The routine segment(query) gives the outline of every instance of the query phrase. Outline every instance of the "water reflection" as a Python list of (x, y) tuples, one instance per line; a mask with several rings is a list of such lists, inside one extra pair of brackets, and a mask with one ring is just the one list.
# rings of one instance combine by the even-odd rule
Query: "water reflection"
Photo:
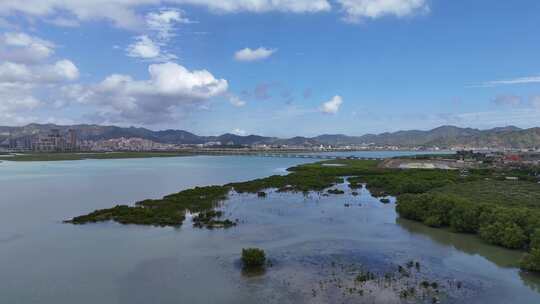
[[(60, 224), (59, 220), (109, 206), (117, 202), (131, 202), (150, 197), (157, 197), (196, 185), (222, 184), (276, 174), (276, 168), (288, 167), (311, 160), (294, 160), (248, 157), (187, 157), (170, 159), (115, 160), (45, 163), (2, 164), (0, 175), (0, 282), (0, 303), (79, 303), (83, 304), (150, 303), (356, 303), (370, 300), (344, 295), (334, 279), (353, 280), (358, 268), (384, 274), (413, 259), (421, 263), (421, 275), (445, 285), (459, 280), (464, 285), (451, 296), (458, 303), (538, 303), (540, 298), (538, 278), (518, 271), (513, 264), (519, 257), (519, 253), (488, 245), (471, 236), (453, 234), (414, 223), (396, 219), (394, 203), (384, 204), (372, 197), (366, 189), (359, 189), (356, 197), (346, 185), (339, 186), (346, 194), (323, 196), (313, 192), (308, 195), (270, 192), (263, 200), (254, 195), (234, 195), (222, 207), (228, 217), (241, 219), (239, 226), (226, 230), (193, 229), (188, 220), (181, 229), (146, 227), (108, 223), (80, 226)], [(241, 248), (258, 247), (265, 249), (273, 264), (262, 276), (243, 276), (239, 262)], [(317, 298), (313, 296), (312, 289), (317, 289)]]
[[(427, 237), (431, 240), (443, 245), (451, 247), (471, 255), (479, 255), (500, 267), (507, 268), (516, 268), (523, 253), (522, 251), (505, 249), (501, 247), (491, 245), (485, 242), (475, 235), (454, 233), (446, 229), (432, 228), (420, 223), (397, 217), (396, 223), (410, 233)], [(519, 271), (519, 275), (524, 284), (535, 291), (540, 293), (540, 275)]]

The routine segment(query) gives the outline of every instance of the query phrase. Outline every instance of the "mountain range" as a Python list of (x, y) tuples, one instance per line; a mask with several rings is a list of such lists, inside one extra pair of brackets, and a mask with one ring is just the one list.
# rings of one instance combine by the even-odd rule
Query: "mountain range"
[(436, 147), (446, 148), (458, 146), (478, 147), (507, 148), (535, 148), (540, 147), (540, 127), (525, 129), (512, 126), (502, 127), (483, 130), (471, 128), (462, 128), (454, 126), (443, 126), (430, 130), (411, 130), (377, 134), (367, 134), (360, 136), (349, 136), (341, 134), (326, 134), (313, 137), (302, 137), (282, 138), (253, 135), (243, 136), (229, 133), (217, 136), (201, 136), (182, 130), (167, 130), (155, 131), (144, 128), (92, 125), (87, 124), (63, 126), (51, 124), (30, 124), (25, 126), (17, 127), (0, 126), (0, 143), (9, 137), (16, 138), (48, 134), (51, 129), (59, 129), (62, 134), (71, 129), (75, 129), (79, 138), (83, 140), (100, 140), (124, 137), (129, 138), (138, 137), (161, 143), (178, 144), (200, 144), (219, 141), (223, 144), (246, 145), (262, 144), (307, 146), (330, 145), (336, 146), (370, 144), (378, 146), (419, 147)]

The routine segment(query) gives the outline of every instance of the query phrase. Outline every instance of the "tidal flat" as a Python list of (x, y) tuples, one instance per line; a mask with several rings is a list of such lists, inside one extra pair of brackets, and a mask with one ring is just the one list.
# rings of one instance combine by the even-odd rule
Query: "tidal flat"
[[(414, 222), (398, 218), (395, 208), (395, 199), (391, 198), (389, 203), (384, 204), (363, 187), (355, 197), (346, 182), (335, 186), (346, 193), (326, 195), (317, 191), (302, 194), (270, 191), (264, 199), (249, 193), (232, 193), (229, 198), (219, 209), (226, 215), (239, 218), (239, 225), (223, 232), (234, 241), (244, 241), (266, 250), (271, 266), (262, 273), (253, 275), (241, 273), (238, 254), (231, 254), (229, 260), (240, 273), (240, 279), (245, 281), (257, 291), (256, 301), (268, 303), (476, 303), (482, 302), (505, 303), (511, 300), (510, 294), (520, 299), (520, 303), (534, 303), (540, 295), (528, 287), (517, 291), (512, 276), (516, 275), (515, 252), (487, 244), (478, 238), (467, 235), (454, 244), (452, 238), (459, 238), (459, 234), (423, 226)], [(528, 282), (532, 287), (540, 285), (539, 277), (525, 275), (517, 279)]]

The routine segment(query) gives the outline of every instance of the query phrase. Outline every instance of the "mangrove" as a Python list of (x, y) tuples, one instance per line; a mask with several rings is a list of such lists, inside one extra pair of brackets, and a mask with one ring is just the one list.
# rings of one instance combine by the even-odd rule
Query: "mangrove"
[(396, 210), (400, 217), (421, 222), (430, 227), (447, 227), (456, 232), (476, 234), (485, 241), (502, 247), (527, 251), (520, 263), (522, 269), (540, 272), (540, 184), (532, 169), (501, 169), (493, 168), (471, 169), (465, 177), (457, 170), (425, 169), (394, 169), (381, 166), (379, 161), (363, 160), (332, 160), (291, 167), (288, 175), (275, 175), (263, 178), (217, 186), (198, 187), (181, 191), (158, 199), (151, 199), (138, 202), (133, 206), (121, 205), (108, 209), (98, 210), (72, 219), (66, 222), (78, 224), (113, 221), (123, 224), (132, 224), (162, 226), (181, 226), (187, 212), (199, 213), (193, 219), (194, 226), (204, 228), (227, 228), (236, 225), (235, 221), (223, 219), (218, 207), (232, 192), (250, 194), (266, 198), (268, 188), (282, 192), (296, 192), (301, 193), (318, 192), (322, 195), (345, 193), (334, 186), (346, 182), (353, 190), (365, 187), (383, 203), (390, 203), (389, 195), (396, 197)]

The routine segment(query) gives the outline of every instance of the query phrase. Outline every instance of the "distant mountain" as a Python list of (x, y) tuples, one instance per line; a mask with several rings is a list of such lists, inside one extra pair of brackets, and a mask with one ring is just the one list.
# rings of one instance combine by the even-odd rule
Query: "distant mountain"
[(427, 131), (417, 130), (399, 131), (390, 133), (370, 134), (359, 136), (349, 136), (341, 134), (326, 134), (313, 137), (294, 137), (285, 139), (255, 135), (242, 136), (229, 133), (217, 136), (201, 136), (182, 130), (170, 130), (154, 131), (144, 128), (91, 125), (82, 124), (80, 125), (62, 126), (51, 124), (31, 124), (21, 127), (0, 127), (0, 144), (10, 137), (17, 138), (48, 134), (51, 129), (58, 129), (64, 134), (70, 129), (76, 129), (79, 139), (88, 140), (99, 140), (123, 137), (127, 138), (134, 137), (142, 138), (161, 143), (178, 144), (201, 144), (209, 142), (220, 142), (226, 145), (248, 145), (261, 144), (307, 146), (330, 145), (335, 146), (369, 144), (379, 146), (420, 147), (430, 147), (437, 146), (443, 148), (459, 146), (478, 147), (484, 147), (531, 148), (540, 147), (540, 128), (521, 129), (514, 126), (501, 127), (485, 130), (452, 126), (443, 126)]
[(377, 135), (365, 135), (361, 137), (363, 141), (379, 145), (386, 145), (407, 146), (411, 147), (416, 146), (428, 146), (439, 145), (444, 146), (460, 144), (460, 139), (473, 136), (477, 136), (487, 131), (481, 131), (477, 129), (467, 128), (461, 128), (453, 126), (443, 126), (427, 131), (414, 130), (406, 131), (399, 131), (392, 133), (384, 133)]

